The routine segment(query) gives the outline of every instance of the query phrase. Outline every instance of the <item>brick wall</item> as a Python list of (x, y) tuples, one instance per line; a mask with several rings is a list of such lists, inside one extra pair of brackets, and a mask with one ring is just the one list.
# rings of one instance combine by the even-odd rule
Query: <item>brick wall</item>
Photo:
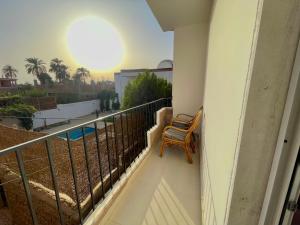
[[(13, 172), (6, 166), (0, 165), (0, 175), (3, 183), (9, 181), (16, 180), (5, 185), (4, 186), (5, 192), (7, 199), (8, 206), (13, 220), (13, 224), (18, 225), (31, 225), (32, 221), (30, 213), (28, 208), (27, 201), (22, 182), (19, 175)], [(54, 191), (47, 188), (40, 184), (30, 181), (30, 188), (32, 195), (32, 199), (34, 207), (37, 213), (38, 220), (41, 225), (60, 224), (59, 220), (59, 216), (56, 205), (56, 200), (55, 196)], [(62, 194), (60, 197), (60, 202), (61, 200), (63, 211), (63, 218), (66, 225), (70, 225), (77, 224), (78, 220), (78, 215), (76, 209), (76, 205), (74, 201), (67, 196)]]
[[(33, 196), (34, 205), (38, 215), (39, 220), (39, 224), (46, 225), (59, 224), (58, 216), (49, 166), (45, 143), (41, 142), (27, 147), (22, 152), (22, 156), (24, 161), (26, 174), (30, 181), (31, 192)], [(67, 142), (59, 138), (54, 137), (52, 140), (52, 151), (55, 167), (55, 171), (61, 200), (64, 206), (64, 217), (68, 224), (78, 224), (78, 214), (75, 202), (76, 202), (74, 184), (68, 151)], [(19, 171), (14, 153), (10, 153), (4, 157), (0, 157), (0, 172), (0, 179), (2, 183), (9, 182), (3, 186), (7, 197), (8, 205), (12, 215), (15, 224), (19, 225), (23, 225), (31, 224), (31, 220), (22, 183), (20, 179)], [(129, 161), (134, 158), (133, 154), (136, 154), (133, 145), (136, 144), (138, 139), (142, 142), (138, 143), (143, 145), (144, 141), (143, 136), (134, 137), (133, 133), (138, 132), (132, 129), (131, 124), (135, 125), (137, 121), (128, 117), (128, 129), (125, 122), (123, 126), (124, 131), (123, 136), (120, 132), (121, 128), (120, 119), (116, 119), (116, 131), (115, 133), (112, 126), (108, 126), (108, 143), (110, 150), (110, 154), (113, 183), (117, 178), (117, 159), (116, 154), (119, 154), (119, 165), (123, 168), (123, 159), (129, 166)], [(72, 153), (74, 158), (74, 166), (76, 170), (80, 204), (84, 215), (87, 215), (91, 208), (91, 204), (85, 156), (82, 139), (71, 142)], [(0, 150), (44, 135), (46, 134), (22, 130), (7, 127), (0, 125)], [(100, 169), (95, 134), (86, 136), (88, 157), (90, 166), (91, 181), (91, 187), (98, 193), (95, 200), (101, 199), (100, 190)], [(105, 130), (98, 130), (101, 158), (101, 167), (104, 179), (104, 189), (108, 190), (110, 186), (108, 163), (108, 155)], [(125, 152), (124, 159), (122, 155), (123, 147)], [(122, 136), (124, 139), (124, 146), (122, 146)], [(126, 134), (127, 129), (130, 135)], [(115, 148), (117, 143), (118, 149)], [(117, 142), (114, 138), (117, 137)], [(123, 121), (126, 121), (124, 117)]]

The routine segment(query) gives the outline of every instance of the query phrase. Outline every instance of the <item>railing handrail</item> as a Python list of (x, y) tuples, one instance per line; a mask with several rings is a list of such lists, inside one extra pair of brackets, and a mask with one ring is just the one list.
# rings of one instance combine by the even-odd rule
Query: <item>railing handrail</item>
[(110, 117), (119, 115), (130, 111), (133, 110), (158, 102), (162, 100), (167, 100), (172, 98), (161, 98), (150, 102), (144, 103), (144, 104), (129, 108), (128, 109), (119, 111), (108, 115), (91, 120), (65, 129), (60, 130), (50, 134), (24, 142), (7, 148), (0, 150), (0, 156), (15, 151), (20, 148), (22, 148), (29, 145), (34, 144), (34, 143), (44, 141), (48, 139), (58, 135), (62, 133), (66, 133), (72, 130), (94, 123), (110, 118)]

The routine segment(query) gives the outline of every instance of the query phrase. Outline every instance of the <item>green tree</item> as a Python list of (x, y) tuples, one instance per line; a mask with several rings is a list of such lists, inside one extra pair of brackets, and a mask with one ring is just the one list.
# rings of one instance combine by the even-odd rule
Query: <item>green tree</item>
[(111, 100), (113, 100), (114, 96), (114, 91), (106, 89), (103, 90), (102, 90), (98, 93), (98, 97), (100, 101), (100, 110), (101, 112), (106, 111), (107, 111), (111, 110), (110, 105)]
[(82, 82), (85, 83), (85, 79), (89, 77), (90, 77), (90, 72), (86, 68), (80, 67), (82, 68), (78, 68), (73, 76), (73, 78), (78, 89), (78, 94), (80, 94), (81, 90), (81, 84)]
[(50, 63), (50, 67), (49, 72), (53, 72), (55, 75), (56, 80), (60, 83), (62, 83), (64, 80), (69, 78), (68, 68), (67, 66), (63, 64), (63, 61), (57, 58), (53, 58)]
[(116, 101), (112, 103), (112, 109), (115, 110), (119, 110), (120, 108), (120, 103), (118, 99)]
[(62, 81), (69, 80), (70, 78), (70, 74), (68, 70), (68, 67), (67, 66), (63, 64), (62, 66), (61, 64), (61, 70), (59, 76)]
[(32, 118), (37, 110), (32, 106), (24, 104), (15, 104), (7, 107), (3, 108), (0, 109), (0, 114), (6, 116), (14, 116), (20, 120), (22, 125), (25, 129), (29, 130), (31, 129), (33, 125), (33, 121)]
[(32, 57), (34, 58), (26, 58), (25, 61), (26, 62), (25, 67), (28, 74), (32, 74), (32, 75), (37, 77), (41, 84), (40, 76), (42, 73), (46, 73), (46, 68), (45, 64), (42, 60)]
[(53, 81), (51, 76), (47, 73), (41, 73), (39, 76), (39, 80), (41, 85), (45, 87), (48, 87), (53, 85)]
[(8, 78), (16, 78), (17, 76), (18, 71), (10, 65), (5, 65), (2, 69), (2, 73), (3, 77)]
[(165, 80), (166, 79), (158, 78), (153, 72), (147, 71), (146, 72), (139, 74), (139, 76), (128, 84), (125, 88), (124, 96), (122, 104), (123, 109), (132, 107), (146, 103), (161, 98), (172, 97), (172, 85)]

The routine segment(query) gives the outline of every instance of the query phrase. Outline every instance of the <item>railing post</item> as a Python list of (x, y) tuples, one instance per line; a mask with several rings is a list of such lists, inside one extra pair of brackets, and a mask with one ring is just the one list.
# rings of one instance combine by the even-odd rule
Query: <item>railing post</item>
[(21, 175), (22, 181), (24, 188), (28, 205), (32, 220), (32, 221), (34, 225), (38, 225), (37, 217), (33, 206), (32, 197), (29, 185), (28, 179), (25, 172), (24, 164), (21, 153), (19, 149), (17, 149), (15, 153), (16, 153), (16, 156), (19, 169)]
[(87, 170), (88, 179), (90, 192), (91, 195), (92, 205), (93, 210), (95, 210), (95, 207), (94, 196), (92, 182), (90, 171), (90, 167), (88, 158), (88, 154), (87, 150), (85, 134), (84, 127), (81, 128), (81, 129), (83, 140), (83, 144), (85, 156), (85, 158)]
[(157, 102), (155, 102), (154, 107), (154, 126), (156, 124), (157, 112), (158, 111)]
[(147, 131), (148, 131), (151, 125), (150, 124), (150, 116), (149, 109), (149, 105), (146, 105), (146, 110), (147, 124)]
[(111, 165), (111, 161), (110, 154), (109, 145), (108, 136), (107, 127), (107, 123), (108, 122), (104, 121), (105, 127), (106, 142), (107, 148), (108, 160), (109, 166), (110, 182), (111, 190), (112, 188), (112, 180)]
[(131, 165), (132, 159), (131, 160), (130, 147), (130, 141), (129, 132), (128, 117), (128, 113), (126, 112), (125, 116), (126, 114), (126, 126), (127, 136), (127, 140), (128, 144), (127, 142), (128, 153), (129, 161), (130, 161), (129, 165)]
[(148, 105), (146, 105), (145, 108), (145, 123), (146, 121), (145, 125), (144, 134), (145, 142), (145, 146), (146, 148), (148, 144), (147, 133), (147, 132), (149, 128), (149, 120), (148, 109)]
[(79, 197), (78, 194), (77, 177), (76, 170), (74, 164), (74, 160), (71, 148), (70, 141), (69, 133), (67, 132), (66, 131), (67, 143), (68, 147), (68, 151), (70, 159), (72, 173), (74, 184), (75, 194), (77, 205), (78, 215), (79, 213), (80, 224), (83, 224), (82, 214), (81, 210)]
[(55, 193), (57, 206), (59, 214), (60, 222), (61, 225), (63, 225), (64, 224), (62, 210), (61, 206), (59, 193), (58, 186), (56, 179), (56, 175), (54, 166), (54, 162), (52, 154), (52, 146), (51, 139), (46, 139), (46, 147), (49, 163), (52, 180), (53, 186)]
[(98, 131), (97, 122), (94, 123), (95, 131), (95, 135), (97, 150), (98, 161), (99, 167), (100, 177), (101, 181), (102, 197), (104, 200), (105, 195), (103, 179), (102, 164), (101, 160), (101, 156), (99, 140), (99, 136)]
[(150, 120), (150, 128), (152, 128), (153, 124), (153, 112), (152, 105), (150, 102), (149, 106)]
[(117, 139), (118, 133), (116, 127), (116, 121), (114, 116), (113, 118), (114, 133), (115, 139), (115, 146), (117, 166), (118, 175), (118, 179), (120, 180), (120, 176), (119, 163), (119, 158), (118, 143), (118, 137)]
[(126, 163), (125, 157), (125, 153), (124, 138), (123, 123), (123, 116), (121, 112), (120, 116), (121, 122), (121, 126), (122, 142), (122, 152), (123, 160), (124, 174), (126, 171), (126, 167), (125, 163), (126, 165), (125, 161)]
[(131, 129), (132, 143), (133, 158), (133, 161), (135, 161), (136, 153), (135, 141), (134, 134), (133, 119), (133, 111), (132, 109), (130, 116), (131, 114)]
[(141, 148), (144, 149), (145, 146), (143, 145), (145, 144), (144, 133), (145, 119), (143, 121), (143, 108), (141, 108), (141, 110), (139, 114), (140, 128), (140, 136), (141, 134), (140, 139)]
[(140, 147), (140, 139), (138, 129), (139, 131), (138, 126), (139, 112), (137, 109), (135, 112), (135, 131), (136, 139), (135, 137), (137, 144), (136, 143), (137, 149), (137, 157), (139, 157), (141, 145)]

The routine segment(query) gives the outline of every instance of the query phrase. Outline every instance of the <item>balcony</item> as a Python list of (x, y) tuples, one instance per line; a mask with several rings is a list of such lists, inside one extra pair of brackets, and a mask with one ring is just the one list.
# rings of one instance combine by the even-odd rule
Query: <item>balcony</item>
[[(179, 224), (199, 224), (200, 218), (200, 179), (199, 158), (198, 153), (194, 156), (195, 163), (191, 165), (186, 162), (183, 151), (177, 149), (167, 150), (163, 158), (158, 157), (159, 139), (163, 127), (167, 124), (172, 115), (170, 99), (162, 99), (103, 117), (60, 131), (47, 135), (32, 132), (26, 133), (35, 139), (27, 141), (22, 139), (25, 131), (12, 129), (6, 131), (8, 141), (16, 137), (22, 143), (0, 151), (0, 162), (1, 212), (9, 212), (13, 224), (104, 224), (152, 224), (156, 222), (169, 224), (175, 222)], [(82, 134), (81, 138), (73, 139), (71, 134), (75, 130)], [(101, 129), (96, 126), (100, 121), (105, 126)], [(134, 214), (128, 212), (134, 210)]]

